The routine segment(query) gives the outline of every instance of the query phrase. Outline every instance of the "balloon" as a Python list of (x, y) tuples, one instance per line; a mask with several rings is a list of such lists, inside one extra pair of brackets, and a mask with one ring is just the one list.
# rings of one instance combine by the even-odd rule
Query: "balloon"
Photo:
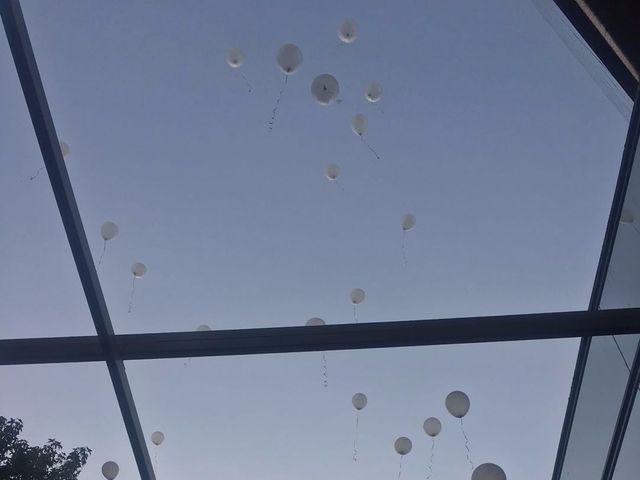
[(351, 126), (354, 133), (360, 136), (362, 136), (365, 132), (367, 130), (368, 122), (367, 118), (363, 114), (359, 113), (352, 118)]
[(147, 271), (147, 267), (142, 263), (134, 263), (131, 268), (131, 271), (134, 276), (134, 277), (139, 278), (143, 277), (146, 273)]
[(332, 181), (337, 179), (337, 178), (340, 174), (340, 168), (335, 164), (330, 164), (326, 167), (325, 174), (326, 178)]
[(112, 461), (108, 461), (103, 464), (101, 471), (104, 477), (108, 480), (114, 480), (117, 476), (119, 472), (119, 467), (117, 463)]
[(369, 102), (374, 103), (380, 100), (382, 93), (382, 88), (380, 84), (376, 82), (372, 82), (367, 88), (365, 92), (365, 97)]
[(338, 32), (338, 36), (341, 41), (348, 44), (353, 42), (357, 37), (357, 31), (355, 23), (349, 19), (345, 19), (339, 27)]
[(306, 323), (306, 326), (321, 326), (326, 324), (324, 320), (318, 317), (312, 317), (314, 318), (310, 318)]
[(631, 211), (625, 208), (622, 211), (620, 221), (623, 224), (632, 224), (634, 221), (634, 217)]
[(408, 231), (412, 229), (415, 226), (416, 220), (415, 216), (412, 214), (404, 214), (402, 218), (402, 230), (404, 231)]
[(208, 325), (204, 324), (197, 327), (196, 331), (211, 331), (211, 329)]
[(365, 394), (361, 393), (357, 393), (353, 395), (352, 400), (353, 407), (357, 409), (355, 410), (360, 410), (364, 409), (367, 404), (367, 398)]
[(277, 62), (281, 69), (285, 75), (291, 75), (295, 73), (302, 63), (303, 59), (301, 50), (295, 44), (286, 44), (280, 48), (277, 54)]
[(62, 140), (59, 144), (63, 157), (64, 158), (68, 156), (70, 152), (70, 148), (68, 144), (63, 141)]
[(412, 443), (410, 439), (406, 437), (400, 437), (395, 441), (394, 446), (395, 450), (398, 454), (403, 455), (409, 454), (412, 448)]
[(491, 463), (484, 463), (475, 468), (472, 474), (471, 480), (507, 480), (506, 475), (502, 468), (495, 464)]
[(116, 237), (118, 233), (118, 229), (117, 225), (112, 222), (108, 221), (101, 226), (101, 236), (105, 241), (110, 240)]
[(355, 305), (357, 305), (363, 302), (365, 298), (366, 294), (365, 294), (364, 290), (360, 289), (361, 288), (357, 288), (353, 290), (352, 290), (350, 294), (350, 298), (351, 302)]
[(165, 438), (164, 434), (163, 433), (159, 431), (154, 431), (151, 436), (151, 440), (154, 445), (158, 446), (162, 444)]
[(244, 62), (244, 55), (240, 49), (236, 48), (230, 48), (227, 53), (225, 59), (228, 65), (232, 68), (239, 68)]
[(469, 410), (470, 406), (470, 401), (468, 396), (464, 392), (458, 391), (452, 391), (446, 398), (445, 403), (446, 407), (450, 414), (457, 418), (461, 418), (465, 416)]
[(442, 428), (441, 423), (436, 417), (431, 417), (424, 421), (423, 427), (426, 434), (432, 437), (436, 437), (440, 433)]
[(324, 106), (332, 104), (337, 99), (339, 92), (339, 85), (337, 80), (331, 74), (321, 74), (314, 79), (311, 85), (311, 92), (317, 103)]

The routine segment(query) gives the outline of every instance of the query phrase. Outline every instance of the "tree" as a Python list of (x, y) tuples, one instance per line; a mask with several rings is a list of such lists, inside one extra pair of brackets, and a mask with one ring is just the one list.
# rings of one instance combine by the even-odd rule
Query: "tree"
[(18, 438), (23, 428), (23, 422), (19, 419), (10, 419), (0, 416), (0, 479), (5, 480), (76, 480), (81, 470), (84, 466), (91, 452), (88, 447), (73, 448), (69, 454), (63, 452), (61, 443), (53, 439), (49, 439), (43, 446), (30, 446), (25, 440)]

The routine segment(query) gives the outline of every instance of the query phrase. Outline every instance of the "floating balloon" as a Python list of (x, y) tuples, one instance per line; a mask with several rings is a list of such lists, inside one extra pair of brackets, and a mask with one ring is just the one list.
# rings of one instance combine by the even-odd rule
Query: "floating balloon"
[[(227, 53), (225, 59), (227, 64), (233, 69), (237, 69), (243, 65), (245, 59), (244, 55), (240, 49), (236, 48), (230, 48)], [(244, 81), (248, 89), (248, 92), (251, 93), (252, 87), (250, 83), (244, 74), (240, 72), (240, 75)]]
[(423, 426), (425, 433), (431, 437), (436, 437), (440, 433), (442, 428), (441, 423), (438, 419), (434, 417), (430, 417), (424, 422)]
[(473, 471), (472, 475), (471, 480), (507, 480), (506, 475), (502, 468), (495, 464), (491, 463), (485, 463), (480, 465)]
[(322, 319), (318, 317), (314, 317), (312, 318), (311, 318), (306, 322), (306, 326), (321, 326), (326, 325), (325, 321)]
[(355, 409), (359, 411), (365, 408), (367, 404), (367, 398), (365, 394), (361, 393), (357, 393), (353, 395), (352, 399), (352, 403)]
[(142, 263), (134, 263), (131, 268), (131, 273), (133, 274), (133, 278), (131, 295), (129, 305), (128, 313), (132, 312), (133, 303), (135, 290), (135, 285), (136, 279), (140, 279), (145, 275), (147, 271), (147, 267)]
[(101, 226), (101, 236), (103, 240), (103, 249), (101, 255), (99, 259), (98, 266), (100, 266), (103, 259), (104, 253), (105, 255), (106, 249), (107, 241), (111, 240), (117, 236), (118, 232), (118, 228), (116, 224), (112, 222), (108, 221)]
[(432, 441), (429, 464), (428, 465), (428, 471), (427, 480), (431, 478), (433, 471), (433, 464), (435, 445), (435, 438), (441, 431), (441, 423), (438, 419), (434, 417), (429, 417), (423, 424), (423, 428), (426, 434), (430, 436)]
[(338, 36), (341, 41), (346, 44), (352, 43), (357, 37), (357, 31), (355, 23), (349, 19), (345, 19), (340, 25), (338, 31)]
[(302, 64), (303, 58), (301, 50), (295, 44), (284, 44), (279, 50), (277, 54), (277, 62), (280, 68), (285, 75), (294, 75), (296, 72)]
[(353, 289), (350, 293), (350, 299), (352, 303), (352, 304), (357, 305), (361, 303), (365, 300), (365, 295), (366, 297), (365, 291), (360, 288), (355, 288), (357, 289)]
[(211, 331), (211, 329), (208, 325), (204, 324), (203, 325), (199, 325), (196, 329), (196, 331), (200, 332), (205, 331)]
[(62, 155), (63, 155), (63, 158), (66, 158), (70, 153), (70, 148), (68, 144), (63, 141), (60, 141), (59, 143)]
[(403, 232), (404, 231), (408, 231), (412, 229), (415, 225), (416, 221), (415, 215), (409, 213), (404, 215), (403, 214), (402, 220), (402, 224), (401, 222)]
[(340, 169), (337, 165), (332, 163), (327, 166), (325, 170), (325, 175), (328, 180), (333, 181), (337, 179), (340, 174)]
[(239, 68), (244, 62), (244, 55), (240, 49), (236, 48), (230, 48), (227, 53), (225, 59), (228, 65), (232, 68)]
[(312, 95), (318, 104), (325, 106), (329, 105), (335, 102), (339, 94), (339, 85), (337, 80), (330, 74), (321, 74), (314, 79), (311, 85), (311, 91)]
[(104, 477), (108, 480), (114, 480), (117, 476), (119, 472), (119, 467), (117, 463), (112, 461), (108, 461), (103, 464), (101, 471)]
[(621, 214), (620, 223), (625, 224), (633, 224), (634, 222), (634, 218), (633, 213), (629, 210), (625, 208), (624, 207)]
[(462, 418), (468, 413), (470, 406), (470, 401), (468, 396), (464, 392), (458, 391), (453, 391), (446, 396), (445, 405), (450, 414), (457, 418)]
[(363, 114), (359, 113), (352, 118), (351, 126), (354, 133), (360, 136), (363, 136), (367, 129), (368, 125), (368, 120)]
[(152, 433), (151, 438), (152, 443), (157, 446), (161, 445), (164, 441), (165, 437), (163, 433), (159, 431), (156, 431)]
[(412, 449), (412, 443), (410, 439), (406, 437), (399, 437), (394, 444), (395, 451), (399, 454), (403, 456), (409, 453)]
[(369, 102), (374, 103), (378, 102), (381, 98), (383, 90), (380, 84), (376, 82), (371, 82), (367, 87), (365, 91), (365, 97)]
[(354, 438), (353, 445), (353, 455), (352, 457), (354, 462), (357, 462), (358, 454), (358, 443), (359, 421), (359, 412), (365, 408), (367, 404), (367, 398), (365, 394), (361, 393), (355, 393), (352, 398), (352, 404), (356, 410), (356, 417)]

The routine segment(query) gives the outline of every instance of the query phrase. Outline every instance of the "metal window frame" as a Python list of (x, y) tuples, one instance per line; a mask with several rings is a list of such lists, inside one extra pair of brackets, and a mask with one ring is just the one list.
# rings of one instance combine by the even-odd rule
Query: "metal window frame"
[[(0, 340), (0, 365), (102, 361), (106, 363), (138, 468), (142, 480), (156, 480), (125, 369), (123, 360), (228, 355), (240, 355), (327, 350), (348, 350), (357, 349), (582, 337), (552, 480), (559, 480), (573, 420), (592, 336), (619, 334), (640, 333), (640, 309), (615, 310), (603, 312), (598, 310), (635, 152), (640, 124), (640, 101), (636, 98), (613, 202), (588, 311), (395, 322), (331, 325), (320, 328), (292, 327), (238, 330), (126, 335), (115, 335), (66, 168), (23, 16), (19, 0), (0, 0), (0, 13), (37, 138), (96, 331), (97, 336)], [(610, 480), (624, 435), (640, 378), (640, 343), (619, 414), (602, 480)]]

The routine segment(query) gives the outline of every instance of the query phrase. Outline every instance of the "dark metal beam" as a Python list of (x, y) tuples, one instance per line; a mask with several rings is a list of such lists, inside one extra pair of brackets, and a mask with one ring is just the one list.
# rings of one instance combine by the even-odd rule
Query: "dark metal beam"
[[(119, 357), (124, 360), (281, 353), (458, 344), (566, 338), (573, 337), (640, 333), (640, 308), (594, 312), (571, 312), (408, 321), (330, 325), (319, 327), (286, 327), (196, 332), (184, 332), (117, 335), (113, 338)], [(53, 338), (0, 340), (0, 365), (17, 364), (95, 361), (104, 358), (96, 337)]]
[(554, 0), (554, 2), (571, 23), (611, 74), (631, 99), (633, 97), (638, 86), (638, 82), (630, 70), (625, 65), (611, 46), (575, 0)]
[(67, 171), (38, 69), (19, 1), (15, 0), (0, 0), (0, 13), (24, 95), (44, 161), (86, 298), (104, 355), (142, 480), (156, 480), (122, 361), (117, 356), (117, 352), (113, 345), (113, 330), (88, 243)]
[(612, 480), (613, 478), (619, 455), (622, 447), (630, 417), (635, 403), (636, 396), (640, 382), (640, 342), (639, 340), (636, 350), (635, 356), (630, 371), (623, 398), (612, 437), (604, 467), (602, 476), (602, 480)]
[[(640, 87), (635, 92), (634, 106), (625, 142), (621, 164), (609, 216), (589, 304), (589, 311), (595, 311), (599, 309), (616, 238), (629, 181), (633, 167), (640, 133)], [(587, 363), (591, 340), (590, 336), (584, 336), (581, 340), (565, 416), (560, 438), (552, 476), (552, 480), (560, 480), (576, 411), (582, 383)]]

